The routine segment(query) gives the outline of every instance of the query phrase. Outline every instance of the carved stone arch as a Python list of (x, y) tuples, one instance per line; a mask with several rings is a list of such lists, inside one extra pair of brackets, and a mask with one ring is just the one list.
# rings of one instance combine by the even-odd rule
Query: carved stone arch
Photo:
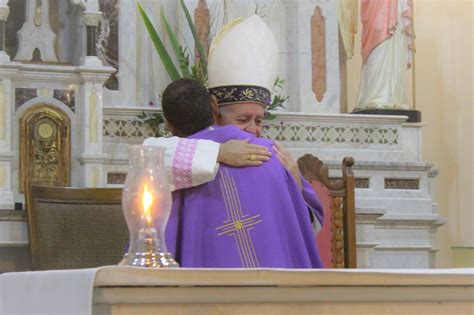
[(55, 183), (55, 185), (66, 186), (70, 185), (71, 169), (71, 143), (70, 139), (71, 121), (67, 114), (60, 109), (49, 104), (43, 103), (34, 106), (26, 110), (20, 118), (20, 191), (24, 191), (24, 185), (25, 181), (44, 183)]

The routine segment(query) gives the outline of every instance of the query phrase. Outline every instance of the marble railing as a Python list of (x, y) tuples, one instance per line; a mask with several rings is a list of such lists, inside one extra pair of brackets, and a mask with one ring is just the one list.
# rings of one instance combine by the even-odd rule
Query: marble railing
[[(318, 114), (278, 112), (275, 119), (265, 121), (264, 130), (264, 136), (281, 142), (296, 153), (323, 153), (323, 148), (331, 151), (337, 150), (340, 154), (330, 154), (325, 157), (319, 156), (326, 160), (339, 160), (343, 157), (342, 153), (348, 155), (361, 154), (368, 151), (370, 153), (361, 155), (362, 160), (389, 160), (393, 161), (408, 160), (419, 160), (417, 142), (407, 142), (405, 134), (410, 133), (418, 135), (421, 125), (404, 124), (405, 118), (401, 116), (385, 116), (342, 114)], [(144, 138), (156, 135), (156, 129), (152, 128), (136, 117), (143, 111), (154, 112), (159, 110), (153, 108), (104, 108), (103, 139), (104, 144), (141, 143)], [(378, 155), (373, 155), (374, 151), (378, 151)], [(408, 154), (413, 156), (402, 156)]]

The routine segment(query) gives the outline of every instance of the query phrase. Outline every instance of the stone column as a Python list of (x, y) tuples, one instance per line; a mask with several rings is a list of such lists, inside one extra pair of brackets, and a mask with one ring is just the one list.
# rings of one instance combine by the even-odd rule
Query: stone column
[(12, 110), (14, 108), (13, 101), (13, 96), (12, 79), (18, 72), (18, 68), (12, 67), (3, 67), (0, 64), (0, 210), (7, 209), (12, 210), (14, 207), (14, 190), (12, 186), (13, 170), (13, 164), (19, 159), (15, 158), (15, 153), (12, 149), (12, 119), (13, 115)]
[(102, 12), (98, 11), (93, 12), (89, 11), (85, 11), (83, 14), (83, 23), (86, 28), (86, 55), (82, 59), (81, 65), (94, 66), (103, 66), (102, 61), (97, 57), (96, 46), (96, 35), (98, 26), (102, 16)]
[(109, 75), (115, 71), (113, 67), (107, 67), (93, 68), (88, 65), (79, 67), (81, 80), (82, 82), (79, 95), (82, 106), (77, 109), (77, 113), (80, 118), (80, 132), (82, 139), (81, 143), (82, 145), (80, 160), (82, 171), (81, 185), (85, 187), (101, 187), (105, 186), (103, 164), (110, 157), (103, 153), (103, 93), (104, 89), (103, 86)]
[(0, 4), (0, 63), (10, 62), (10, 57), (6, 54), (5, 49), (5, 26), (9, 13), (9, 7), (5, 4)]

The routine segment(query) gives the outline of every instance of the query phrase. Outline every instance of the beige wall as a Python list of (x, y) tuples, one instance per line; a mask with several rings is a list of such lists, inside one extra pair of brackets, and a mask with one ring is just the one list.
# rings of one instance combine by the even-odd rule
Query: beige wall
[[(473, 57), (474, 36), (473, 21), (474, 9), (473, 0), (414, 0), (415, 27), (416, 35), (415, 84), (416, 106), (422, 113), (422, 122), (426, 125), (423, 130), (422, 140), (423, 144), (422, 152), (424, 161), (432, 162), (440, 171), (437, 180), (437, 199), (441, 215), (448, 219), (448, 223), (438, 230), (438, 246), (440, 250), (437, 256), (439, 267), (447, 267), (458, 266), (452, 247), (474, 247), (474, 189), (473, 185), (474, 171), (472, 166), (474, 141), (472, 124), (474, 120), (473, 109), (473, 74), (474, 70)], [(348, 63), (348, 95), (349, 111), (353, 108), (356, 102), (361, 63), (360, 52), (360, 40), (356, 39), (356, 55)], [(410, 86), (409, 96), (413, 93)], [(411, 70), (406, 74), (411, 76)]]

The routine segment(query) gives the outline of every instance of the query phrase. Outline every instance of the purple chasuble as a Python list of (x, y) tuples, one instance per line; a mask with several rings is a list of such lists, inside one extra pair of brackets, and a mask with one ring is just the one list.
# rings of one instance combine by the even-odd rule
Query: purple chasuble
[[(318, 251), (307, 205), (296, 183), (277, 158), (272, 148), (273, 141), (261, 138), (230, 125), (223, 127), (213, 126), (205, 129), (188, 138), (207, 139), (222, 143), (232, 139), (250, 139), (251, 143), (262, 145), (270, 148), (273, 154), (270, 160), (261, 166), (236, 168), (221, 164), (216, 179), (211, 182), (191, 188), (179, 190), (173, 193), (173, 206), (166, 230), (166, 241), (168, 249), (182, 267), (237, 268), (322, 268), (322, 263)], [(318, 219), (322, 219), (322, 210), (318, 198), (313, 194), (308, 203), (319, 212)]]

